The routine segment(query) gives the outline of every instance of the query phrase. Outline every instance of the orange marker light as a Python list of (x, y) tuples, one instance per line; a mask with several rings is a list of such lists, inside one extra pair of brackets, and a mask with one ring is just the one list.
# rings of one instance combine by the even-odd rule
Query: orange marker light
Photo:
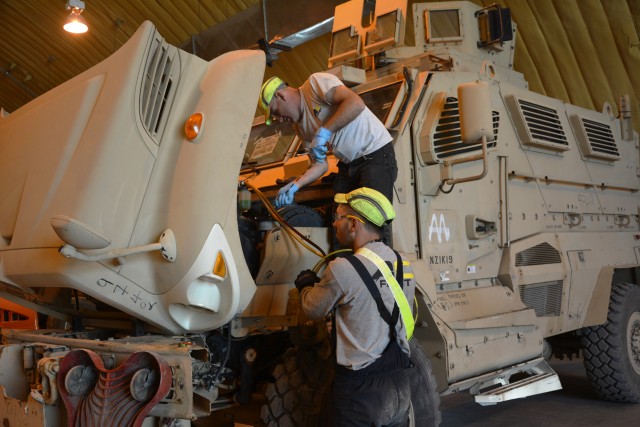
[(223, 279), (226, 275), (226, 265), (222, 252), (218, 252), (212, 273), (216, 276), (223, 277)]
[(204, 117), (203, 117), (202, 113), (194, 113), (186, 120), (184, 128), (186, 137), (191, 141), (195, 141), (198, 137), (203, 128)]

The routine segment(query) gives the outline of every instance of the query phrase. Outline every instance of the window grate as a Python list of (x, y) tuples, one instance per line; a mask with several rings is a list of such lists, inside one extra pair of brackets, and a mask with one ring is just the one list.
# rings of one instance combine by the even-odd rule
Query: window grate
[[(434, 151), (438, 159), (442, 159), (457, 155), (482, 150), (482, 143), (468, 144), (463, 143), (461, 135), (459, 110), (458, 105), (458, 99), (454, 97), (447, 97), (432, 138), (434, 146)], [(500, 117), (498, 111), (493, 111), (492, 113), (494, 136), (494, 140), (487, 143), (488, 148), (495, 147), (498, 135), (499, 121)]]
[(569, 145), (561, 122), (558, 113), (555, 109), (524, 100), (517, 99), (529, 132), (532, 138), (532, 143), (538, 142), (546, 145), (550, 144), (560, 147), (564, 150)]
[(620, 160), (620, 155), (613, 132), (609, 124), (581, 117), (576, 115), (572, 117), (572, 124), (577, 135), (583, 155), (587, 157), (609, 160)]
[(519, 98), (515, 95), (507, 95), (505, 99), (519, 136), (524, 145), (542, 147), (549, 150), (557, 151), (566, 151), (570, 149), (566, 133), (557, 108), (553, 106), (554, 100), (550, 99), (549, 105), (545, 105), (527, 100)]

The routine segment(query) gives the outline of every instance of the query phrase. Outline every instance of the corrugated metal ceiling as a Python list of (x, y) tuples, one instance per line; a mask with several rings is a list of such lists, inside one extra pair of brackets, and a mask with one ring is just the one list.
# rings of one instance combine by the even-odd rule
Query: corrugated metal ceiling
[[(145, 19), (153, 22), (168, 42), (178, 46), (203, 30), (255, 5), (260, 6), (257, 0), (86, 0), (85, 15), (91, 29), (85, 35), (71, 35), (63, 31), (61, 26), (66, 16), (65, 0), (0, 0), (0, 105), (9, 111), (15, 110), (30, 100), (76, 75), (107, 57), (125, 42)], [(588, 108), (600, 110), (605, 100), (615, 106), (617, 94), (631, 93), (635, 129), (639, 129), (640, 73), (640, 43), (638, 35), (640, 22), (640, 0), (498, 0), (503, 7), (509, 7), (518, 26), (518, 36), (515, 55), (515, 68), (524, 74), (532, 90)], [(292, 85), (301, 84), (310, 73), (326, 68), (329, 46), (329, 36), (324, 36), (282, 54), (273, 67), (267, 69), (267, 77), (278, 73)], [(476, 4), (488, 5), (494, 1), (474, 0)], [(408, 36), (407, 43), (413, 43), (413, 36)]]
[(32, 99), (34, 94), (39, 95), (60, 84), (101, 61), (120, 47), (145, 20), (150, 20), (170, 44), (179, 45), (195, 34), (225, 20), (260, 0), (85, 0), (86, 9), (84, 14), (90, 29), (86, 34), (74, 35), (64, 32), (62, 25), (67, 15), (65, 0), (0, 0), (0, 75), (0, 105), (10, 112)]

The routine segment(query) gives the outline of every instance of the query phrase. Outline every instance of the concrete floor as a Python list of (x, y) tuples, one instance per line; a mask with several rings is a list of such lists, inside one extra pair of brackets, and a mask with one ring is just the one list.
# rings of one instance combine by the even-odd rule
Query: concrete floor
[(602, 426), (611, 427), (640, 425), (640, 404), (626, 404), (603, 401), (592, 391), (584, 370), (582, 359), (575, 358), (571, 361), (552, 359), (550, 364), (558, 374), (563, 388), (557, 391), (521, 399), (512, 400), (497, 405), (484, 407), (475, 403), (472, 396), (467, 393), (461, 393), (444, 397), (441, 402), (442, 420), (441, 427), (471, 426), (476, 427), (540, 427), (583, 426), (587, 427)]
[[(562, 360), (552, 359), (550, 364), (559, 375), (563, 390), (505, 402), (497, 405), (484, 407), (475, 403), (473, 397), (466, 392), (443, 397), (441, 404), (442, 420), (441, 427), (541, 427), (552, 427), (579, 426), (590, 427), (601, 426), (611, 427), (640, 425), (640, 404), (625, 404), (610, 402), (599, 399), (591, 389), (583, 367), (582, 359)], [(259, 402), (242, 409), (238, 408), (222, 413), (217, 413), (206, 419), (197, 420), (196, 426), (230, 427), (243, 425), (258, 427), (264, 426), (259, 419)]]

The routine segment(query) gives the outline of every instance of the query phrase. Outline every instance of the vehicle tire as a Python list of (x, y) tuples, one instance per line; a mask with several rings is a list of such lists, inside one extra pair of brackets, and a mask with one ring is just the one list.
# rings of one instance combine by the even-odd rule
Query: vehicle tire
[(410, 339), (411, 362), (413, 362), (416, 372), (411, 375), (411, 384), (412, 396), (411, 403), (412, 407), (410, 417), (410, 426), (415, 427), (438, 427), (441, 421), (441, 414), (439, 409), (440, 399), (435, 378), (433, 374), (431, 362), (427, 357), (417, 339)]
[(330, 351), (327, 356), (326, 348), (323, 342), (321, 345), (302, 348), (293, 347), (287, 350), (283, 356), (282, 362), (276, 366), (273, 372), (274, 382), (269, 384), (265, 392), (267, 403), (261, 407), (261, 418), (267, 427), (323, 427), (327, 424), (325, 418), (328, 414), (330, 390), (333, 381), (334, 363)]
[(278, 210), (278, 212), (289, 225), (293, 227), (322, 227), (326, 226), (326, 222), (320, 213), (310, 207), (303, 205), (287, 205)]
[[(326, 416), (329, 410), (329, 397), (333, 376), (333, 358), (327, 355), (324, 344), (314, 348), (309, 347), (304, 350), (292, 347), (284, 354), (282, 363), (278, 364), (273, 372), (275, 382), (268, 385), (266, 393), (267, 402), (261, 409), (261, 418), (267, 427), (315, 427), (326, 426)], [(411, 376), (412, 399), (409, 426), (414, 427), (438, 427), (441, 422), (441, 414), (439, 410), (440, 398), (430, 362), (419, 343), (415, 339), (410, 342), (413, 363), (417, 372)]]
[(612, 401), (636, 403), (640, 402), (640, 286), (634, 284), (622, 283), (612, 287), (607, 323), (602, 325), (584, 328), (581, 342), (585, 366), (588, 378), (598, 395), (604, 399)]

